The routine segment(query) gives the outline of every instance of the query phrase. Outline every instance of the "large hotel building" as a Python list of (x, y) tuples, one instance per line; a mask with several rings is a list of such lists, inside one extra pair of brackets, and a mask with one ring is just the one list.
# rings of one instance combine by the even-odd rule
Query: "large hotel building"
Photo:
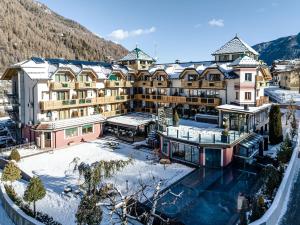
[[(160, 136), (160, 146), (162, 154), (168, 157), (198, 165), (219, 166), (225, 166), (230, 163), (234, 155), (248, 157), (261, 148), (262, 137), (268, 129), (268, 112), (270, 104), (264, 94), (264, 88), (272, 78), (268, 68), (263, 62), (258, 60), (258, 53), (237, 36), (212, 54), (214, 58), (212, 61), (194, 62), (179, 62), (163, 64), (156, 64), (155, 60), (137, 47), (115, 63), (96, 62), (60, 59), (47, 59), (34, 57), (30, 59), (13, 65), (6, 69), (1, 79), (11, 81), (12, 89), (7, 95), (11, 100), (11, 106), (7, 111), (20, 130), (20, 134), (23, 139), (31, 142), (35, 141), (41, 149), (53, 149), (60, 148), (83, 141), (96, 139), (102, 135), (105, 126), (109, 126), (109, 130), (114, 132), (115, 126), (123, 128), (117, 132), (127, 134), (126, 125), (132, 129), (131, 137), (144, 129), (151, 120), (151, 114), (157, 116), (159, 108), (168, 107), (175, 109), (182, 120), (189, 119), (196, 119), (201, 122), (216, 124), (214, 128), (192, 128), (188, 126), (168, 126), (157, 132)], [(228, 125), (227, 139), (222, 138), (222, 128), (225, 120)], [(250, 147), (246, 145), (253, 142), (257, 145)]]

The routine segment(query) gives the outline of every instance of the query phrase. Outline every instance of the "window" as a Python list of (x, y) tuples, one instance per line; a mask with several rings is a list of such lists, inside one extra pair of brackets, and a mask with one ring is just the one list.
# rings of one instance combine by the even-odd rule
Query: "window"
[(239, 100), (239, 92), (236, 92), (236, 100)]
[(66, 138), (70, 138), (73, 137), (78, 136), (78, 128), (77, 127), (75, 128), (71, 128), (65, 129), (65, 136)]
[(57, 92), (57, 100), (65, 100), (69, 99), (69, 93), (67, 92)]
[(93, 125), (91, 124), (87, 125), (84, 125), (82, 128), (82, 134), (94, 133), (93, 132)]
[(67, 75), (65, 74), (55, 74), (55, 81), (58, 82), (68, 82), (69, 80)]
[(89, 80), (89, 76), (86, 74), (80, 74), (78, 77), (78, 81), (83, 82), (88, 82)]
[(252, 81), (252, 73), (245, 73), (245, 81)]
[(245, 92), (245, 100), (251, 100), (251, 92)]

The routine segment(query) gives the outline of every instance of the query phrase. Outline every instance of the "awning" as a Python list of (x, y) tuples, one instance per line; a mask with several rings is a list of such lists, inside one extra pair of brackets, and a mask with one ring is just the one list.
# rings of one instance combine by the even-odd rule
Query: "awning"
[(255, 133), (255, 134), (247, 138), (240, 143), (240, 146), (242, 146), (249, 149), (258, 144), (263, 140), (263, 136), (260, 135)]

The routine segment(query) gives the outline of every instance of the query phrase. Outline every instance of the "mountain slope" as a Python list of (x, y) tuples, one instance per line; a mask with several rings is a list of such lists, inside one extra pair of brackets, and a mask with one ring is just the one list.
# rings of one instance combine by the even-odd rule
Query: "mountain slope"
[(268, 42), (261, 43), (253, 46), (254, 49), (260, 53), (260, 58), (264, 61), (269, 65), (271, 65), (274, 60), (279, 59), (287, 59), (300, 58), (300, 32), (296, 35), (281, 38)]
[(94, 60), (106, 60), (110, 58), (117, 59), (125, 55), (128, 51), (122, 46), (106, 40), (97, 36), (79, 24), (71, 20), (65, 18), (52, 11), (44, 5), (33, 0), (0, 0), (0, 72), (3, 72), (4, 68), (11, 64), (23, 60), (32, 56), (51, 57), (55, 57), (71, 59)]

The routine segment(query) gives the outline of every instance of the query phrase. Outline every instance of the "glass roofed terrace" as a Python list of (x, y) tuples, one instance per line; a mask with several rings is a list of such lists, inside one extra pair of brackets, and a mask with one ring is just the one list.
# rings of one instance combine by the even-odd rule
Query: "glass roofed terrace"
[(161, 133), (165, 136), (170, 138), (179, 139), (179, 140), (191, 142), (195, 144), (213, 144), (226, 145), (230, 145), (236, 142), (238, 142), (246, 138), (249, 134), (231, 130), (228, 132), (228, 136), (221, 135), (224, 130), (219, 128), (201, 128), (186, 126), (177, 126), (179, 127), (169, 126), (171, 127), (167, 127), (166, 131)]

